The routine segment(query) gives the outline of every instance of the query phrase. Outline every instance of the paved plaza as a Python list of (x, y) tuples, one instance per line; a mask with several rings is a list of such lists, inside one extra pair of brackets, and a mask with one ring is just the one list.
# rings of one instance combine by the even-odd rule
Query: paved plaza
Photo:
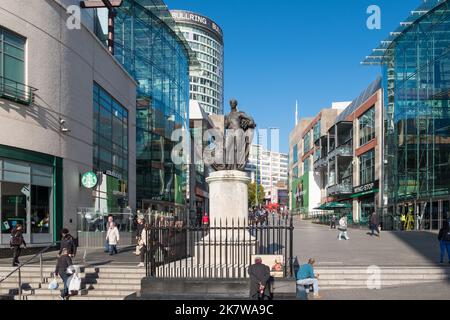
[(301, 221), (296, 218), (294, 236), (294, 256), (297, 256), (301, 263), (307, 261), (310, 256), (315, 258), (319, 266), (368, 266), (372, 265), (385, 266), (423, 266), (438, 265), (440, 254), (437, 234), (429, 232), (382, 232), (381, 238), (368, 236), (369, 229), (348, 229), (350, 241), (338, 241), (338, 231), (326, 226), (314, 224), (309, 221)]

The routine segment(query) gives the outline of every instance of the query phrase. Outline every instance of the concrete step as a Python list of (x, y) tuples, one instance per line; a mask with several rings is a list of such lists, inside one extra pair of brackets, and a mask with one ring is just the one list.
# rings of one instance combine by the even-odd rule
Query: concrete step
[[(383, 274), (450, 274), (450, 268), (383, 268), (379, 268)], [(367, 274), (369, 268), (350, 268), (346, 267), (344, 268), (315, 268), (315, 272), (321, 274)]]
[(102, 290), (102, 291), (106, 290), (110, 290), (115, 291), (113, 290), (124, 291), (138, 291), (142, 288), (140, 284), (116, 284), (112, 283), (108, 284), (94, 284), (90, 283), (92, 284), (86, 284), (86, 290), (87, 288), (90, 292), (93, 290), (97, 291), (98, 290)]
[[(381, 274), (381, 279), (384, 280), (450, 280), (450, 275), (442, 274)], [(320, 274), (320, 280), (330, 280), (328, 281), (337, 280), (367, 280), (369, 275), (365, 274), (366, 275), (360, 274), (344, 274), (340, 275), (334, 274)]]
[[(32, 288), (36, 289), (37, 288), (41, 288), (41, 283), (39, 282), (23, 282), (22, 284), (22, 288), (23, 290), (27, 290), (28, 288)], [(18, 283), (14, 283), (10, 282), (11, 283), (1, 283), (0, 285), (0, 289), (17, 289), (18, 287)]]
[[(80, 296), (86, 296), (84, 295), (99, 297), (97, 296), (114, 297), (118, 296), (125, 297), (135, 293), (137, 291), (131, 290), (86, 290), (79, 295)], [(40, 289), (36, 289), (35, 291), (35, 295), (46, 296), (52, 296), (56, 295), (59, 296), (60, 292), (60, 288), (56, 290)]]
[[(69, 298), (69, 301), (73, 301), (100, 300), (124, 300), (124, 298), (122, 297), (113, 296), (109, 297), (108, 296), (98, 297), (86, 296), (88, 295), (84, 296), (73, 296)], [(33, 295), (27, 296), (23, 298), (23, 300), (36, 301), (49, 300), (53, 301), (53, 300), (57, 301), (56, 300), (60, 301), (59, 294), (57, 295), (38, 295), (40, 296)], [(18, 301), (19, 296), (15, 296), (14, 299)]]
[[(323, 280), (319, 280), (319, 286), (331, 286), (336, 287), (351, 286), (355, 286), (367, 288), (367, 280), (335, 280), (329, 281)], [(381, 287), (390, 286), (406, 285), (413, 284), (418, 284), (437, 283), (437, 282), (441, 283), (441, 281), (431, 280), (414, 280), (381, 280)]]
[(116, 278), (112, 279), (108, 278), (97, 278), (87, 277), (89, 278), (85, 278), (85, 283), (88, 284), (118, 284), (116, 285), (123, 284), (136, 285), (140, 285), (142, 279), (122, 279)]
[(91, 278), (95, 278), (120, 279), (141, 279), (146, 276), (145, 275), (139, 274), (135, 274), (127, 273), (129, 274), (110, 273), (101, 272), (99, 273), (86, 273), (85, 276), (86, 279)]
[(130, 267), (126, 268), (122, 267), (86, 267), (83, 272), (90, 273), (98, 273), (96, 272), (105, 273), (126, 274), (130, 273), (137, 274), (144, 274), (145, 276), (145, 268), (137, 268), (137, 264), (135, 267)]

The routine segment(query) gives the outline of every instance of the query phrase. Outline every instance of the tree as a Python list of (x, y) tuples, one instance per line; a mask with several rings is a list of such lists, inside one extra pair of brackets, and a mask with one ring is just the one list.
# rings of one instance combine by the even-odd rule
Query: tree
[[(257, 205), (256, 196), (256, 183), (250, 183), (248, 186), (248, 197), (249, 207), (255, 206)], [(264, 203), (265, 195), (265, 191), (263, 186), (261, 185), (259, 185), (258, 194), (258, 204), (260, 205)]]

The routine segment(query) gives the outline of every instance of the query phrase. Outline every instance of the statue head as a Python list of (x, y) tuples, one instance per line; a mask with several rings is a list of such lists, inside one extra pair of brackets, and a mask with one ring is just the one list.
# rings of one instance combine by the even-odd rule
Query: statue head
[(231, 99), (230, 102), (231, 109), (232, 111), (236, 111), (237, 109), (238, 103), (236, 99)]

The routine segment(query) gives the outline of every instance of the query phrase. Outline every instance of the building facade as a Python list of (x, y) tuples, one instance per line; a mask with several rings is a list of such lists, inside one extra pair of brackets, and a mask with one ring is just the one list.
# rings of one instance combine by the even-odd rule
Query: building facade
[(313, 211), (318, 206), (325, 195), (321, 188), (323, 181), (315, 174), (313, 165), (315, 160), (320, 158), (318, 144), (320, 144), (321, 138), (326, 135), (327, 129), (334, 121), (348, 103), (334, 103), (332, 107), (328, 109), (323, 109), (314, 119), (301, 119), (290, 135), (290, 164), (289, 168), (290, 176), (290, 205), (291, 211), (305, 213)]
[(347, 215), (350, 222), (363, 224), (367, 224), (369, 217), (373, 212), (377, 212), (382, 206), (382, 192), (378, 189), (383, 183), (383, 93), (381, 86), (381, 79), (377, 79), (362, 92), (342, 113), (338, 115), (333, 123), (326, 131), (325, 135), (315, 140), (317, 155), (314, 162), (314, 170), (321, 183), (319, 186), (323, 195), (320, 205), (315, 209), (322, 210), (332, 210), (338, 213)]
[(194, 72), (190, 74), (190, 99), (198, 101), (202, 108), (209, 114), (224, 114), (224, 40), (222, 30), (218, 24), (206, 17), (192, 12), (179, 10), (171, 10), (171, 13), (176, 22), (177, 26), (183, 34), (196, 56), (201, 65), (201, 72)]
[(385, 149), (386, 177), (384, 186), (386, 197), (383, 208), (386, 224), (398, 229), (399, 215), (404, 214), (412, 215), (413, 219), (409, 229), (428, 230), (438, 230), (449, 216), (450, 206), (450, 173), (448, 169), (450, 164), (450, 50), (450, 0), (441, 1), (433, 0), (424, 3), (410, 14), (403, 24), (365, 60), (364, 64), (381, 64), (383, 68), (383, 87), (385, 91), (386, 137)]
[(24, 225), (26, 242), (31, 246), (41, 246), (60, 239), (60, 229), (66, 227), (75, 235), (77, 228), (77, 212), (80, 207), (93, 208), (100, 205), (102, 213), (121, 211), (127, 206), (134, 207), (136, 198), (135, 137), (136, 82), (105, 48), (93, 32), (93, 18), (84, 11), (79, 29), (69, 29), (66, 23), (69, 16), (66, 11), (67, 6), (79, 3), (75, 1), (45, 1), (5, 0), (0, 3), (0, 192), (1, 246), (9, 246), (11, 228), (19, 223)]
[(137, 94), (136, 155), (137, 205), (138, 209), (183, 217), (187, 214), (186, 197), (188, 190), (187, 180), (188, 164), (177, 165), (172, 160), (172, 151), (179, 141), (172, 141), (172, 135), (178, 130), (189, 133), (189, 68), (195, 57), (182, 35), (178, 33), (174, 22), (164, 2), (155, 0), (124, 0), (121, 7), (116, 9), (117, 15), (115, 19), (115, 57), (138, 83)]
[(246, 170), (250, 175), (252, 182), (264, 186), (266, 202), (278, 203), (278, 190), (286, 190), (288, 182), (288, 155), (283, 153), (275, 152), (269, 150), (265, 150), (262, 145), (251, 145), (249, 160), (246, 169)]

